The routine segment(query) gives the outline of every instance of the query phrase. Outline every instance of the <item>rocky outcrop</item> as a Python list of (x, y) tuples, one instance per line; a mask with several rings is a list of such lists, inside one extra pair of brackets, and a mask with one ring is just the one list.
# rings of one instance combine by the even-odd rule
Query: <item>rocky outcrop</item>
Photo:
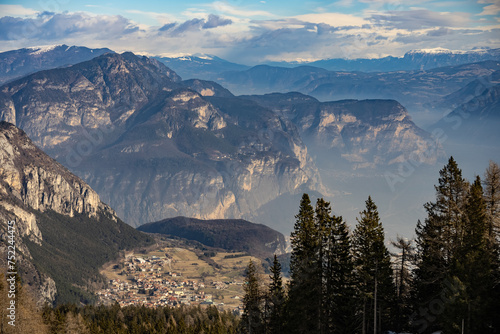
[[(67, 169), (53, 160), (32, 144), (30, 139), (21, 131), (10, 123), (2, 122), (0, 137), (0, 177), (3, 181), (6, 188), (2, 189), (3, 195), (11, 194), (22, 202), (26, 207), (40, 211), (51, 210), (71, 217), (76, 213), (86, 214), (90, 217), (96, 217), (98, 211), (102, 210), (114, 214), (113, 210), (101, 202), (98, 194), (94, 191), (84, 182), (70, 173)], [(26, 231), (37, 231), (36, 225), (31, 214), (22, 214), (20, 210), (17, 215), (24, 217), (27, 224)], [(38, 161), (32, 161), (32, 155), (38, 158)]]

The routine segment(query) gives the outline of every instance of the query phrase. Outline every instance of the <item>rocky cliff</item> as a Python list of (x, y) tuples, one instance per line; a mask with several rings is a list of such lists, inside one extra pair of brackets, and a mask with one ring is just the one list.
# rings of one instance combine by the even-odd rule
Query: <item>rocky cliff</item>
[[(100, 201), (99, 195), (83, 181), (74, 175), (35, 146), (24, 132), (7, 122), (0, 122), (0, 211), (2, 248), (6, 248), (7, 221), (15, 221), (15, 242), (17, 254), (17, 260), (24, 282), (30, 286), (38, 297), (41, 304), (46, 301), (52, 302), (65, 293), (66, 286), (78, 283), (65, 280), (61, 272), (65, 270), (64, 263), (73, 260), (70, 252), (64, 247), (57, 247), (57, 243), (62, 242), (74, 249), (87, 248), (90, 253), (101, 251), (87, 242), (87, 235), (74, 235), (75, 239), (63, 240), (68, 231), (76, 227), (71, 224), (87, 224), (88, 228), (107, 229), (110, 234), (121, 233), (125, 236), (132, 232), (140, 242), (144, 238), (120, 221), (109, 206)], [(54, 227), (54, 216), (64, 221), (58, 228)], [(64, 262), (57, 264), (59, 253), (64, 253)], [(89, 263), (81, 267), (88, 271)], [(89, 278), (84, 275), (80, 279)]]
[(390, 100), (349, 100), (330, 102), (321, 102), (309, 96), (297, 93), (280, 94), (277, 93), (259, 96), (249, 96), (245, 97), (284, 115), (297, 126), (309, 149), (315, 153), (320, 164), (336, 162), (338, 168), (346, 163), (352, 169), (386, 167), (411, 159), (418, 159), (418, 163), (433, 164), (444, 153), (437, 139), (415, 125), (406, 109), (396, 101)]

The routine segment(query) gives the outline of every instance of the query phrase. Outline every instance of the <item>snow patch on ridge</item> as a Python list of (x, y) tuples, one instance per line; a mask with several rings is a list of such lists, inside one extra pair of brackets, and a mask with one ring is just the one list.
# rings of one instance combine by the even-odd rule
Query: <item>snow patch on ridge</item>
[[(47, 45), (41, 46), (29, 47), (26, 49), (33, 50), (31, 53), (33, 55), (37, 55), (51, 51), (58, 47), (63, 46), (61, 44), (57, 45)], [(65, 50), (67, 51), (69, 48)]]

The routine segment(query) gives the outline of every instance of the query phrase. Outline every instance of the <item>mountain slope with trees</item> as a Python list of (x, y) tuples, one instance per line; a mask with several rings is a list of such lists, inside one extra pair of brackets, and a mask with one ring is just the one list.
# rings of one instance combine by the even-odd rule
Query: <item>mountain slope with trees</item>
[[(1, 223), (1, 247), (6, 253), (8, 236), (6, 222), (15, 221), (15, 244), (17, 252), (17, 263), (23, 282), (36, 297), (36, 301), (40, 303), (93, 302), (95, 298), (92, 293), (97, 288), (105, 284), (103, 277), (99, 273), (99, 268), (106, 262), (117, 258), (120, 251), (149, 244), (153, 240), (144, 234), (135, 230), (120, 220), (109, 206), (100, 201), (99, 196), (84, 182), (37, 148), (24, 132), (13, 125), (5, 122), (0, 122), (0, 160), (2, 164), (0, 171), (0, 217), (5, 223)], [(2, 265), (6, 266), (6, 257), (0, 260)]]
[(258, 257), (265, 258), (271, 257), (275, 254), (280, 255), (285, 253), (286, 247), (286, 242), (284, 236), (280, 233), (262, 224), (256, 224), (240, 219), (227, 219), (205, 220), (184, 217), (166, 218), (161, 221), (144, 224), (137, 228), (140, 231), (151, 233), (157, 233), (197, 241), (205, 245), (230, 251), (245, 252)]

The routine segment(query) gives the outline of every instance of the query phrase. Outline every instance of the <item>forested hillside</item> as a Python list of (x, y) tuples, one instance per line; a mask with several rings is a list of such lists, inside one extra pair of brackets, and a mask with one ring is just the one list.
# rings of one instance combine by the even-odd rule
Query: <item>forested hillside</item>
[(319, 198), (314, 208), (307, 194), (303, 195), (292, 236), (291, 279), (287, 286), (283, 286), (279, 262), (275, 259), (269, 284), (262, 281), (255, 264), (249, 263), (246, 275), (246, 292), (241, 327), (248, 333), (383, 333), (388, 331), (418, 333), (499, 333), (500, 325), (497, 313), (500, 308), (500, 259), (499, 254), (500, 228), (500, 169), (496, 163), (491, 162), (482, 180), (478, 175), (472, 183), (464, 179), (456, 161), (452, 157), (440, 172), (436, 191), (436, 200), (425, 204), (427, 218), (416, 226), (416, 241), (399, 237), (391, 243), (396, 252), (390, 253), (376, 206), (371, 196), (366, 202), (366, 207), (360, 214), (354, 231), (350, 231), (342, 217), (331, 214), (330, 204)]

